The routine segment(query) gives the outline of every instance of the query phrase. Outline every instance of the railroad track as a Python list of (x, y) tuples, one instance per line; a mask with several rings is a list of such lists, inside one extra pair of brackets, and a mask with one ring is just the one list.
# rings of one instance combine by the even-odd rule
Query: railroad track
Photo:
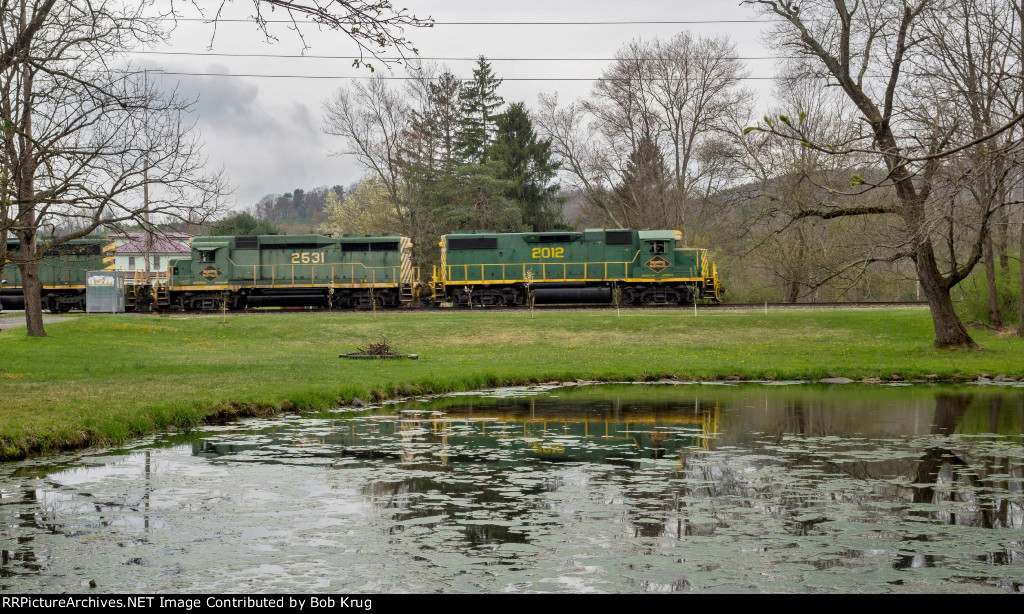
[[(906, 301), (908, 302), (839, 302), (817, 303), (742, 303), (698, 304), (696, 308), (697, 312), (714, 311), (769, 310), (860, 309), (901, 308), (927, 308), (927, 302)], [(487, 312), (526, 311), (527, 307), (487, 306), (470, 309), (465, 307), (451, 308), (425, 307), (406, 307), (394, 309), (379, 309), (379, 313), (430, 312), (446, 312), (457, 313), (474, 311)], [(229, 311), (228, 315), (308, 314), (313, 313), (370, 313), (369, 309), (341, 309), (311, 308), (289, 309), (285, 308), (236, 311)], [(534, 311), (615, 311), (617, 307), (610, 305), (537, 305)], [(625, 305), (618, 308), (623, 311), (670, 311), (693, 312), (695, 307), (691, 305)], [(159, 314), (164, 317), (186, 317), (198, 315), (218, 315), (219, 311), (194, 312), (164, 312)], [(146, 313), (137, 315), (152, 315)]]

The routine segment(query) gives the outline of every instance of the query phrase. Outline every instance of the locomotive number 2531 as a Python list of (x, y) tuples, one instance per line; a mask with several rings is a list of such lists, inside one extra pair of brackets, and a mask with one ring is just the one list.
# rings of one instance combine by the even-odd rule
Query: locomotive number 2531
[(554, 248), (544, 247), (536, 247), (532, 249), (532, 258), (564, 258), (564, 248), (558, 247)]
[(316, 264), (324, 262), (324, 254), (321, 252), (293, 252), (291, 256), (291, 264)]

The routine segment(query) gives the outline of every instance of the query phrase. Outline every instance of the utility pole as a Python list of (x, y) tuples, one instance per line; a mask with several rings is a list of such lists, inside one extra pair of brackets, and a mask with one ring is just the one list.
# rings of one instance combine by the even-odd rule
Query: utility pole
[(150, 224), (149, 209), (148, 170), (148, 157), (147, 164), (144, 170), (144, 183), (143, 187), (144, 205), (144, 226), (146, 231), (144, 248), (145, 274), (145, 283), (149, 284), (151, 280), (151, 265), (150, 261), (153, 244), (153, 235), (152, 228)]
[[(143, 218), (145, 233), (144, 259), (145, 283), (147, 286), (151, 285), (151, 253), (153, 245), (153, 234), (150, 222), (148, 176), (149, 157), (148, 120), (147, 118), (146, 131), (147, 136), (146, 143), (143, 190), (144, 204), (144, 214)], [(144, 96), (148, 98), (149, 94), (148, 83), (148, 70), (144, 72)]]

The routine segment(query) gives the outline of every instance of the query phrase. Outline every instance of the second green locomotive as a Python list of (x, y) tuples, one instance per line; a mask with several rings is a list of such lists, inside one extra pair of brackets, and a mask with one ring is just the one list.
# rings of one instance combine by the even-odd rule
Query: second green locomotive
[(525, 305), (532, 291), (535, 303), (612, 303), (618, 291), (624, 304), (690, 304), (700, 299), (721, 300), (722, 287), (715, 266), (708, 258), (707, 250), (684, 247), (680, 231), (666, 230), (641, 231), (592, 229), (579, 232), (494, 233), (481, 231), (445, 235), (441, 241), (442, 263), (434, 269), (432, 284), (434, 301), (456, 305)]

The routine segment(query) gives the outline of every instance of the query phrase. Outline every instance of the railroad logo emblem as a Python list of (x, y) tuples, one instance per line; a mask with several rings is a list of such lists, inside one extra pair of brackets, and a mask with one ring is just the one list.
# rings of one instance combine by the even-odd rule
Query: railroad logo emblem
[(659, 273), (672, 265), (667, 260), (660, 256), (655, 256), (643, 265), (657, 273)]
[(205, 268), (201, 270), (199, 274), (208, 281), (212, 281), (219, 277), (222, 273), (219, 269), (212, 265), (210, 265)]

